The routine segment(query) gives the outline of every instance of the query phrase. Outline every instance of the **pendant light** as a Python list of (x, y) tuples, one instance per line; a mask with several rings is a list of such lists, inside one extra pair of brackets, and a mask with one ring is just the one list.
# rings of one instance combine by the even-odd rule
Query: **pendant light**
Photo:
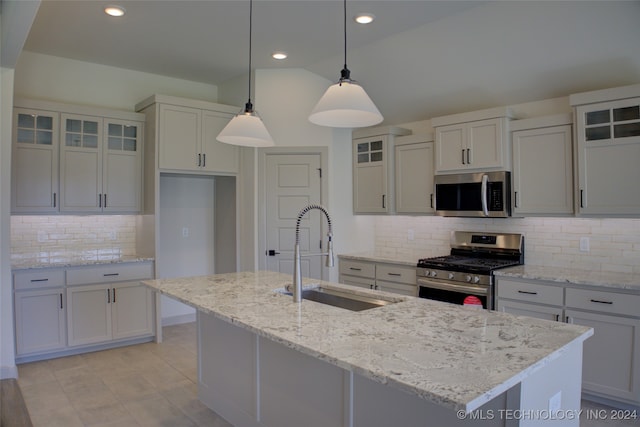
[(250, 0), (249, 41), (249, 78), (248, 89), (249, 95), (245, 108), (236, 115), (232, 119), (218, 135), (217, 140), (224, 143), (235, 145), (253, 147), (267, 147), (275, 145), (272, 138), (256, 111), (254, 111), (251, 101), (251, 84), (252, 36), (252, 6), (253, 0)]
[(312, 123), (323, 126), (343, 128), (354, 128), (370, 126), (380, 123), (383, 117), (377, 107), (359, 84), (350, 78), (350, 71), (347, 67), (347, 38), (346, 29), (347, 21), (346, 0), (343, 0), (344, 14), (344, 67), (341, 71), (341, 77), (337, 83), (329, 87), (310, 114), (309, 119)]

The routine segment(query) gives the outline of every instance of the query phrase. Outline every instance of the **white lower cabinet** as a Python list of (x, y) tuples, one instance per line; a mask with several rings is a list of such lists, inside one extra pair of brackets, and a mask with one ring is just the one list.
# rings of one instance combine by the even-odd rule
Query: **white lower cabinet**
[(594, 335), (585, 341), (583, 357), (583, 391), (588, 394), (628, 404), (640, 405), (640, 310), (640, 295), (620, 292), (616, 292), (610, 288), (596, 287), (592, 289), (568, 287), (558, 283), (551, 283), (539, 280), (517, 279), (498, 277), (496, 282), (497, 310), (508, 313), (587, 326), (594, 329)]
[(20, 355), (63, 349), (66, 345), (66, 340), (64, 288), (47, 289), (18, 292), (14, 294), (15, 312), (16, 344), (16, 352)]
[(99, 345), (103, 348), (111, 345), (150, 339), (154, 334), (154, 311), (153, 294), (148, 288), (140, 284), (140, 280), (153, 278), (153, 262), (132, 262), (53, 269), (16, 270), (13, 276), (15, 312), (16, 357), (18, 363), (70, 354), (81, 353), (91, 346)]
[(416, 268), (402, 265), (387, 263), (378, 263), (371, 261), (349, 260), (340, 259), (339, 264), (339, 283), (365, 288), (412, 296), (417, 296)]
[(146, 287), (135, 282), (68, 287), (67, 291), (69, 346), (99, 343), (107, 341), (152, 333), (152, 306), (151, 293)]

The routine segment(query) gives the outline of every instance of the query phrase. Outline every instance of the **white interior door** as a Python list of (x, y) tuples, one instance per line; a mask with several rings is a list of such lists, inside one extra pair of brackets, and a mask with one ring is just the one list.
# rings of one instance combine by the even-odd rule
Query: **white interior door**
[[(297, 215), (301, 209), (310, 204), (321, 204), (321, 154), (267, 154), (265, 169), (265, 200), (266, 214), (265, 265), (267, 270), (293, 274), (293, 252), (295, 241), (295, 232)], [(301, 222), (300, 233), (300, 244), (301, 254), (322, 252), (326, 243), (322, 238), (323, 214), (318, 210), (312, 210), (306, 214)], [(301, 272), (303, 277), (322, 279), (323, 257), (315, 256), (313, 257), (303, 257), (301, 261)]]

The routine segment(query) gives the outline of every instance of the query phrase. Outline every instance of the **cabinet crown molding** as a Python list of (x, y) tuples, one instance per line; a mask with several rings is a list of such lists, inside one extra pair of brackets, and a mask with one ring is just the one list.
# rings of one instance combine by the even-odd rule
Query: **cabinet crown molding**
[(196, 108), (204, 110), (210, 110), (229, 113), (235, 115), (240, 111), (241, 107), (222, 104), (202, 100), (198, 100), (161, 94), (155, 94), (137, 103), (135, 106), (135, 111), (141, 111), (153, 104), (168, 104), (178, 106)]
[(101, 117), (113, 119), (136, 121), (145, 122), (145, 115), (132, 111), (76, 104), (70, 104), (52, 101), (34, 99), (18, 97), (14, 99), (14, 107), (18, 108), (33, 109), (51, 111), (62, 113)]
[(583, 105), (622, 99), (640, 97), (640, 83), (636, 84), (612, 88), (598, 90), (573, 94), (569, 96), (569, 104), (572, 106)]
[(491, 119), (501, 118), (514, 119), (514, 113), (510, 107), (497, 107), (493, 108), (461, 113), (437, 117), (431, 119), (431, 125), (435, 127), (470, 122)]

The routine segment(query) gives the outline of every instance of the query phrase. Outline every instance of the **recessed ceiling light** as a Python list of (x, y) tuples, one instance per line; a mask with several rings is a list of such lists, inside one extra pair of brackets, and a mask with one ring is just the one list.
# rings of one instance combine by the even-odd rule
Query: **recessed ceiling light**
[(122, 6), (114, 5), (109, 5), (104, 8), (104, 12), (109, 15), (115, 17), (119, 17), (124, 15), (125, 14), (125, 10)]
[(272, 58), (278, 60), (283, 60), (287, 58), (287, 53), (282, 51), (277, 51), (272, 53)]
[(376, 16), (370, 13), (360, 13), (354, 17), (354, 20), (358, 23), (363, 24), (367, 24), (373, 22)]

